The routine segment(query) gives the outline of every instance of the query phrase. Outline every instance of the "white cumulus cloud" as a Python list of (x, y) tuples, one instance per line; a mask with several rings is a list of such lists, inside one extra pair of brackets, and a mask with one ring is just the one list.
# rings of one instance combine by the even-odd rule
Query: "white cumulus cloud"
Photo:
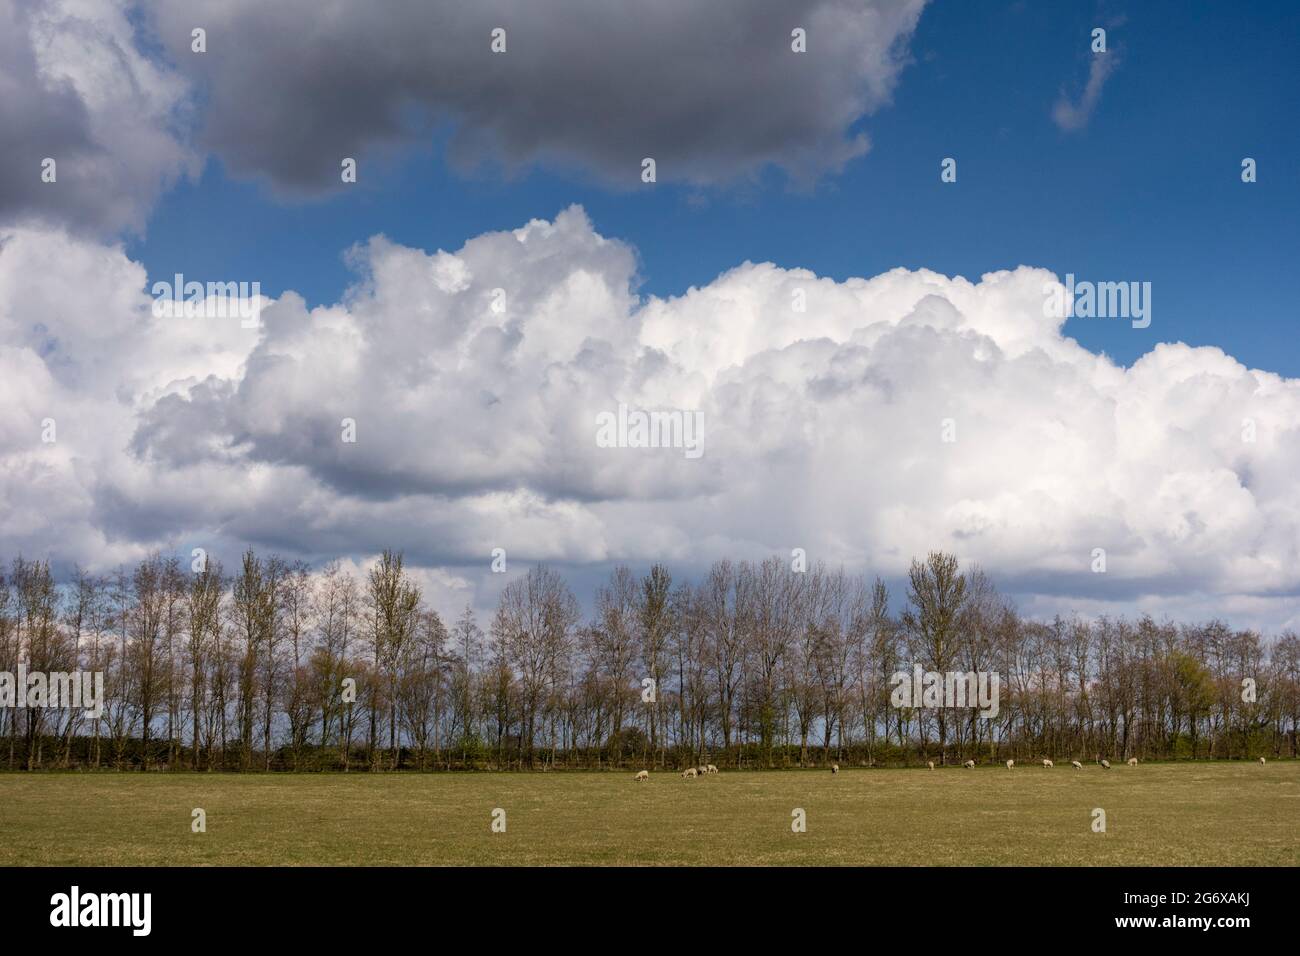
[[(678, 297), (638, 297), (634, 249), (600, 234), (577, 206), (550, 220), (472, 238), (457, 250), (426, 252), (374, 236), (349, 254), (357, 279), (340, 303), (310, 309), (292, 292), (265, 306), (256, 331), (231, 320), (153, 317), (143, 269), (116, 248), (51, 230), (8, 230), (0, 244), (0, 550), (103, 567), (156, 548), (204, 546), (221, 555), (250, 544), (316, 560), (398, 548), (457, 593), (482, 581), (492, 547), (506, 547), (515, 568), (536, 559), (594, 571), (613, 561), (664, 561), (687, 574), (719, 556), (751, 557), (805, 548), (811, 558), (893, 576), (925, 550), (942, 547), (981, 564), (1033, 610), (1222, 608), (1271, 626), (1295, 625), (1300, 570), (1300, 381), (1244, 366), (1218, 349), (1163, 343), (1126, 369), (1066, 338), (1042, 305), (1053, 274), (1027, 266), (968, 279), (906, 269), (837, 283), (805, 271), (747, 262)], [(596, 417), (621, 405), (703, 413), (704, 457), (690, 460), (677, 448), (599, 448)], [(1093, 548), (1107, 550), (1107, 573), (1091, 573)], [(41, 442), (41, 420), (57, 420), (57, 442)], [(341, 441), (342, 419), (356, 420), (357, 442)]]

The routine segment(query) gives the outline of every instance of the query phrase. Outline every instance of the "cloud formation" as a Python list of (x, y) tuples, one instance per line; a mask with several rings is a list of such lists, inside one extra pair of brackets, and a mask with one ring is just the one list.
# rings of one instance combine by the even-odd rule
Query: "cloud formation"
[[(122, 4), (111, 0), (0, 0), (0, 224), (27, 221), (64, 224), (105, 234), (140, 229), (153, 200), (178, 177), (195, 169), (196, 158), (185, 142), (188, 86), (178, 75), (141, 51), (141, 41)], [(42, 180), (42, 163), (47, 158), (55, 160), (53, 184)]]
[[(336, 187), (343, 157), (367, 158), (391, 146), (428, 140), (431, 130), (450, 128), (449, 155), (462, 167), (488, 163), (512, 170), (535, 163), (593, 174), (614, 186), (637, 186), (644, 156), (656, 158), (660, 180), (708, 184), (744, 180), (771, 164), (804, 181), (834, 171), (869, 148), (857, 122), (888, 101), (906, 57), (906, 47), (925, 0), (666, 0), (634, 7), (591, 0), (521, 3), (516, 0), (388, 0), (380, 17), (365, 4), (323, 4), (316, 0), (190, 0), (159, 5), (152, 11), (162, 43), (205, 98), (202, 143), (239, 176), (265, 177), (282, 192), (315, 194)], [(190, 35), (196, 25), (207, 30), (207, 53), (192, 54)], [(807, 53), (792, 53), (791, 31), (807, 30)], [(505, 29), (505, 53), (491, 52), (491, 32)]]
[(1075, 102), (1062, 90), (1052, 109), (1052, 119), (1062, 131), (1070, 132), (1085, 128), (1100, 101), (1104, 86), (1119, 64), (1119, 54), (1113, 51), (1091, 55), (1088, 78), (1079, 99)]
[[(318, 195), (339, 187), (343, 157), (366, 161), (446, 135), (449, 158), (463, 170), (484, 165), (511, 175), (537, 163), (629, 189), (640, 184), (642, 158), (654, 157), (659, 181), (711, 185), (749, 180), (773, 166), (803, 185), (839, 169), (870, 146), (859, 122), (890, 100), (925, 0), (667, 0), (630, 11), (620, 5), (577, 0), (540, 5), (508, 0), (391, 0), (380, 16), (364, 4), (322, 4), (314, 0), (191, 0), (136, 6), (123, 0), (0, 0), (0, 225), (44, 224), (108, 235), (141, 229), (157, 197), (182, 176), (197, 174), (206, 156), (215, 155), (237, 176), (267, 181), (281, 195)], [(807, 31), (807, 53), (791, 51), (793, 29)], [(506, 52), (492, 53), (491, 33), (505, 28)], [(56, 161), (56, 183), (41, 181), (45, 159)], [(205, 51), (193, 50), (195, 28), (205, 30)]]
[[(1042, 306), (1052, 274), (1026, 266), (969, 280), (907, 269), (838, 283), (803, 270), (747, 262), (682, 296), (638, 298), (634, 250), (597, 232), (579, 207), (511, 231), (479, 235), (454, 252), (425, 252), (373, 236), (349, 255), (358, 278), (341, 302), (309, 310), (293, 292), (264, 307), (261, 329), (241, 329), (238, 319), (154, 318), (142, 268), (115, 248), (52, 231), (10, 230), (0, 236), (0, 532), (5, 550), (104, 567), (157, 547), (231, 552), (247, 543), (313, 559), (368, 555), (390, 545), (447, 579), (486, 566), (492, 547), (505, 547), (516, 565), (541, 559), (593, 570), (613, 561), (666, 561), (686, 573), (720, 556), (751, 557), (803, 547), (812, 559), (892, 575), (929, 548), (946, 548), (982, 565), (1037, 610), (1141, 606), (1239, 608), (1251, 620), (1295, 626), (1300, 579), (1300, 381), (1245, 367), (1218, 349), (1162, 343), (1127, 370), (1069, 340)], [(702, 411), (705, 456), (692, 461), (678, 449), (602, 448), (596, 442), (596, 416), (619, 406)], [(1093, 548), (1107, 549), (1107, 574), (1092, 574)], [(40, 442), (44, 418), (57, 420), (57, 442)], [(357, 442), (342, 442), (342, 419), (355, 419)]]

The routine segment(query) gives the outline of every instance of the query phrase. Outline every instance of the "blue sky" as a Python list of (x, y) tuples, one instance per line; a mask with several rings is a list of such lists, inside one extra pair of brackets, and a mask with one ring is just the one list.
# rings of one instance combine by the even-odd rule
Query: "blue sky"
[[(128, 242), (127, 251), (158, 276), (256, 276), (270, 294), (295, 288), (312, 304), (336, 301), (352, 275), (340, 265), (344, 249), (378, 232), (416, 248), (454, 250), (473, 235), (552, 216), (573, 202), (584, 205), (600, 233), (630, 242), (641, 255), (642, 294), (674, 295), (750, 258), (836, 277), (871, 276), (900, 265), (968, 276), (1027, 263), (1093, 280), (1141, 280), (1153, 283), (1153, 324), (1143, 331), (1116, 321), (1072, 319), (1066, 333), (1128, 365), (1160, 340), (1219, 346), (1250, 366), (1300, 375), (1296, 306), (1284, 277), (1293, 270), (1300, 183), (1292, 167), (1300, 145), (1295, 118), (1300, 102), (1294, 59), (1300, 32), (1300, 4), (1254, 3), (1248, 19), (1232, 4), (1150, 3), (1119, 5), (939, 2), (925, 8), (892, 104), (856, 124), (874, 144), (870, 152), (806, 191), (771, 169), (756, 184), (698, 189), (669, 182), (623, 190), (592, 183), (578, 170), (529, 167), (507, 177), (494, 170), (456, 171), (445, 162), (443, 132), (424, 144), (363, 167), (359, 185), (319, 200), (281, 200), (259, 182), (231, 181), (218, 158), (209, 158), (200, 181), (183, 183), (162, 198), (143, 235)], [(1077, 98), (1088, 76), (1090, 29), (1106, 25), (1110, 55), (1120, 58), (1086, 127), (1066, 133), (1052, 121), (1050, 108), (1061, 93)], [(958, 183), (940, 183), (938, 162), (949, 155), (958, 160)], [(1258, 160), (1258, 183), (1240, 182), (1240, 162), (1247, 155)]]

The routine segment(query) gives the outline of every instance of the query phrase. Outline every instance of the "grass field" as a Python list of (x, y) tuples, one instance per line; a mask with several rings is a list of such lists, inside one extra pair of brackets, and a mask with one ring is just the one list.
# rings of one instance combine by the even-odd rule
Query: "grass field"
[[(0, 774), (0, 865), (585, 865), (742, 864), (911, 865), (1300, 865), (1300, 762), (1269, 763), (1159, 764), (1073, 771), (1068, 766), (926, 770), (868, 770), (723, 773), (689, 781), (665, 771), (638, 785), (630, 773), (553, 773), (254, 775), (99, 773)], [(207, 833), (191, 833), (191, 810), (206, 810)], [(506, 810), (506, 833), (490, 832), (492, 810)], [(806, 810), (807, 832), (791, 832), (792, 809)], [(1106, 811), (1107, 833), (1092, 832), (1093, 808)]]

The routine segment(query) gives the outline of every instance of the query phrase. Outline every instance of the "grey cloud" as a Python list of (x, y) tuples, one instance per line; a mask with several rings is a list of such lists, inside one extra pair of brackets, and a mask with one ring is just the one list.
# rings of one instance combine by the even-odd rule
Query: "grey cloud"
[[(614, 187), (637, 187), (643, 157), (655, 157), (660, 180), (704, 185), (746, 180), (772, 165), (803, 184), (838, 170), (869, 147), (858, 122), (889, 101), (925, 0), (668, 0), (636, 8), (590, 0), (532, 4), (511, 0), (393, 0), (381, 7), (296, 0), (188, 0), (136, 7), (111, 0), (0, 0), (0, 224), (45, 223), (106, 234), (141, 229), (157, 197), (180, 177), (197, 173), (202, 161), (195, 147), (216, 155), (238, 176), (265, 179), (281, 194), (319, 194), (339, 185), (340, 161), (347, 155), (366, 162), (448, 131), (448, 157), (461, 168), (485, 165), (509, 175), (535, 163), (597, 178)], [(808, 53), (790, 51), (790, 32), (796, 25), (808, 31)], [(58, 163), (56, 184), (41, 182), (41, 161), (49, 156)], [(507, 29), (507, 53), (489, 51), (490, 31)], [(207, 51), (192, 52), (190, 34), (198, 26), (207, 31)]]
[[(424, 140), (443, 123), (451, 130), (450, 156), (458, 165), (495, 164), (510, 170), (532, 163), (579, 169), (615, 185), (638, 186), (642, 157), (655, 157), (660, 179), (704, 184), (739, 180), (773, 164), (803, 181), (838, 169), (868, 146), (853, 124), (888, 101), (925, 0), (669, 0), (635, 6), (594, 0), (521, 3), (516, 0), (393, 0), (382, 5), (321, 4), (315, 0), (196, 0), (157, 7), (158, 32), (176, 63), (205, 92), (203, 143), (240, 176), (266, 177), (281, 192), (317, 193), (338, 185), (341, 158), (373, 156), (388, 147)], [(207, 53), (190, 52), (190, 31), (197, 25), (207, 29)], [(493, 55), (488, 46), (495, 27), (507, 30), (507, 53)], [(808, 53), (794, 54), (790, 46), (794, 27), (808, 30)]]
[[(0, 223), (43, 222), (103, 233), (140, 228), (155, 197), (181, 174), (194, 169), (194, 158), (182, 143), (184, 84), (141, 52), (141, 39), (118, 3), (98, 0), (75, 5), (43, 0), (0, 0), (0, 189)], [(57, 176), (54, 183), (42, 182), (42, 160), (55, 159)]]

